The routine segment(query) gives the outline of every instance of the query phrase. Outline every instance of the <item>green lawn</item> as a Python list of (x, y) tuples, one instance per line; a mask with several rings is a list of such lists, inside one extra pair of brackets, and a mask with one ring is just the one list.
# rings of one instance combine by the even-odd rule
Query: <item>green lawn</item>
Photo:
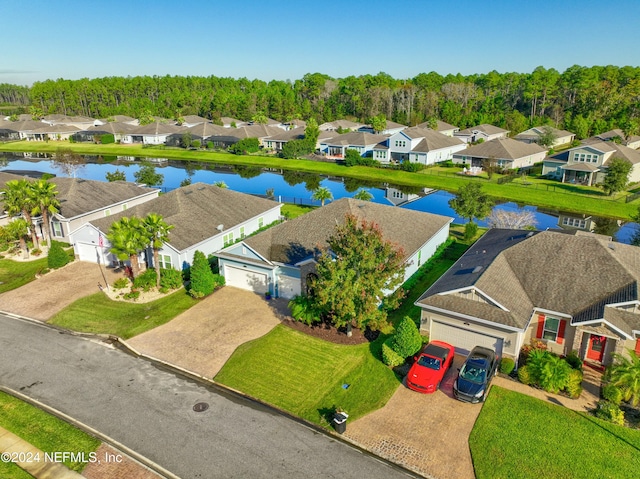
[(609, 478), (614, 479), (640, 477), (640, 431), (618, 426), (578, 412), (524, 395), (494, 386), (491, 391), (471, 433), (469, 443), (477, 479), (521, 478), (526, 479), (550, 478), (559, 479), (597, 479)]
[(281, 209), (282, 215), (286, 216), (289, 219), (293, 219), (316, 209), (316, 207), (300, 205), (296, 205), (288, 203), (283, 205)]
[(637, 211), (640, 200), (624, 203), (622, 195), (616, 201), (605, 195), (601, 189), (560, 183), (555, 181), (527, 177), (526, 183), (518, 179), (513, 182), (501, 185), (497, 184), (498, 174), (490, 181), (485, 178), (472, 178), (456, 174), (456, 168), (431, 167), (417, 173), (360, 166), (350, 167), (329, 163), (304, 160), (287, 160), (272, 156), (245, 156), (219, 152), (185, 150), (178, 148), (144, 148), (140, 145), (119, 145), (71, 144), (67, 142), (33, 142), (21, 141), (0, 144), (0, 151), (32, 151), (55, 152), (58, 147), (70, 148), (82, 154), (123, 155), (157, 157), (239, 165), (247, 165), (354, 178), (372, 182), (441, 189), (454, 192), (469, 181), (480, 181), (485, 187), (486, 192), (494, 198), (542, 207), (595, 215), (600, 216), (627, 219)]
[(164, 324), (197, 303), (197, 302), (182, 289), (172, 294), (148, 303), (132, 303), (109, 300), (103, 293), (98, 293), (79, 299), (54, 316), (49, 322), (68, 329), (85, 332), (112, 334), (127, 339)]
[[(217, 375), (215, 380), (327, 428), (335, 407), (340, 407), (348, 413), (351, 419), (355, 419), (383, 406), (401, 383), (395, 374), (378, 359), (379, 339), (376, 343), (353, 346), (338, 345), (312, 337), (280, 325), (263, 337), (240, 346)], [(343, 384), (350, 384), (348, 389), (342, 388)]]
[(15, 289), (34, 280), (36, 274), (43, 269), (47, 268), (47, 258), (44, 257), (33, 261), (21, 262), (5, 259), (0, 259), (0, 293)]
[[(84, 452), (86, 456), (97, 449), (100, 444), (99, 440), (85, 433), (65, 422), (33, 406), (0, 391), (0, 426), (15, 434), (45, 452), (52, 452), (65, 451), (77, 453)], [(7, 464), (0, 461), (0, 477), (7, 478), (28, 478), (32, 477), (13, 464)], [(66, 466), (75, 471), (80, 472), (86, 464), (75, 462), (65, 462)]]

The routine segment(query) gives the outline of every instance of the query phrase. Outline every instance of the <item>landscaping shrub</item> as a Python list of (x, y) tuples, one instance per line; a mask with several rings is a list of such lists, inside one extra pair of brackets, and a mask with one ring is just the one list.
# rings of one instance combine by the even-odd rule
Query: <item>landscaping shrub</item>
[(134, 279), (133, 283), (133, 287), (142, 289), (145, 293), (149, 291), (156, 286), (156, 273), (154, 269), (148, 269), (140, 274)]
[(30, 254), (34, 256), (38, 256), (42, 254), (42, 250), (40, 248), (36, 248), (32, 250), (31, 249)]
[(215, 273), (213, 274), (214, 278), (214, 290), (219, 288), (225, 285), (226, 283), (225, 277), (219, 274)]
[(134, 290), (132, 290), (132, 291), (123, 295), (123, 298), (129, 300), (134, 300), (134, 301), (138, 299), (140, 295), (140, 291)]
[(391, 345), (393, 341), (393, 336), (386, 339), (382, 345), (382, 360), (384, 364), (388, 366), (393, 367), (401, 365), (405, 362), (405, 359), (393, 350)]
[(583, 364), (582, 360), (578, 355), (576, 351), (571, 351), (565, 358), (565, 359), (571, 368), (579, 370), (582, 370)]
[(405, 161), (401, 163), (400, 168), (405, 171), (410, 172), (418, 172), (423, 170), (426, 169), (426, 165), (425, 165), (421, 163), (412, 163), (408, 161)]
[(468, 241), (472, 239), (477, 235), (478, 229), (478, 225), (474, 222), (469, 222), (465, 224), (464, 233), (464, 239)]
[(608, 401), (618, 406), (620, 405), (623, 399), (623, 393), (621, 389), (616, 386), (612, 384), (606, 384), (602, 389), (601, 393), (603, 398)]
[(208, 141), (206, 144), (206, 148), (210, 150), (215, 148), (213, 147), (215, 146), (213, 142), (212, 141)]
[(298, 321), (302, 322), (308, 325), (318, 322), (320, 317), (319, 312), (314, 307), (308, 296), (296, 295), (293, 299), (289, 301), (288, 306), (290, 308), (292, 317)]
[(191, 266), (190, 275), (190, 294), (195, 298), (199, 298), (211, 294), (214, 290), (216, 286), (216, 279), (210, 268), (208, 260), (201, 251), (195, 251), (193, 263)]
[(500, 365), (500, 372), (503, 374), (508, 375), (512, 373), (515, 367), (515, 361), (511, 358), (507, 357), (503, 357), (501, 360)]
[(394, 335), (390, 344), (391, 348), (401, 357), (404, 359), (417, 353), (422, 346), (422, 339), (419, 331), (415, 323), (412, 318), (405, 316), (398, 324)]
[(545, 391), (557, 394), (568, 385), (569, 374), (571, 369), (567, 362), (559, 357), (554, 355), (548, 354), (542, 361), (539, 371), (539, 384)]
[(597, 402), (595, 413), (596, 417), (613, 423), (624, 427), (624, 414), (618, 405), (606, 400), (602, 400)]
[(583, 375), (581, 371), (577, 369), (571, 369), (568, 376), (567, 383), (565, 389), (567, 393), (571, 398), (576, 399), (581, 395), (582, 391), (582, 385)]
[(129, 286), (130, 282), (128, 278), (120, 278), (113, 282), (113, 288), (118, 290), (119, 289), (123, 289)]
[(115, 143), (115, 138), (113, 134), (104, 134), (100, 136), (100, 143), (104, 145), (105, 144), (110, 144)]
[(175, 269), (166, 269), (162, 268), (160, 271), (160, 288), (166, 290), (179, 289), (182, 285), (182, 276), (181, 272)]
[(229, 147), (229, 151), (235, 154), (245, 154), (254, 153), (259, 151), (259, 142), (258, 138), (244, 138), (233, 145)]
[(52, 243), (48, 253), (48, 260), (47, 258), (48, 267), (52, 269), (56, 269), (64, 266), (69, 263), (70, 259), (69, 255), (63, 250), (62, 244), (56, 241), (52, 241)]
[(517, 372), (519, 381), (524, 384), (529, 385), (533, 383), (532, 378), (531, 376), (529, 367), (525, 365), (520, 367)]

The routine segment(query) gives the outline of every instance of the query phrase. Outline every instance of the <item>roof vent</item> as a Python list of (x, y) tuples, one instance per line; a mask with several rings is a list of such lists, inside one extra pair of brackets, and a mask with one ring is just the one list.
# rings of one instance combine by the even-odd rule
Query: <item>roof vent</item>
[(610, 242), (608, 244), (608, 248), (612, 250), (615, 250), (616, 249), (615, 244), (616, 243)]
[(535, 234), (531, 231), (527, 233), (526, 236), (528, 238), (534, 235)]
[(224, 228), (223, 224), (219, 224), (216, 228), (218, 231), (222, 232)]
[(472, 273), (480, 273), (478, 272), (482, 271), (483, 267), (481, 266), (476, 266), (472, 271)]

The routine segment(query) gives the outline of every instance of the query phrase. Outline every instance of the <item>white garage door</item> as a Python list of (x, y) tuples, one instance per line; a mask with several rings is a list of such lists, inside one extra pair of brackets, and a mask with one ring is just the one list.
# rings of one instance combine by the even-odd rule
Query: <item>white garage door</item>
[(232, 286), (262, 294), (267, 293), (267, 274), (257, 273), (247, 269), (231, 267), (232, 266), (224, 265), (224, 274), (226, 285)]
[(290, 276), (282, 275), (278, 275), (278, 296), (288, 299), (292, 299), (295, 295), (300, 295), (301, 291), (301, 282), (299, 278), (295, 278)]
[(76, 252), (80, 261), (85, 261), (94, 263), (98, 263), (98, 258), (97, 254), (100, 253), (100, 260), (101, 264), (105, 264), (105, 260), (109, 261), (108, 255), (108, 251), (102, 251), (106, 249), (98, 247), (92, 244), (80, 243), (76, 243)]
[(433, 321), (431, 327), (430, 340), (438, 340), (446, 342), (454, 346), (457, 353), (468, 354), (474, 346), (483, 346), (495, 350), (498, 355), (502, 355), (503, 339), (474, 331), (443, 323), (437, 321)]

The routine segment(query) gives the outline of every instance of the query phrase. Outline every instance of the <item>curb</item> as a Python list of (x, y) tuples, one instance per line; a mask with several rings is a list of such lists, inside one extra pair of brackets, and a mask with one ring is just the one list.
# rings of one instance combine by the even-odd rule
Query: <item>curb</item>
[[(216, 381), (184, 368), (140, 352), (131, 346), (119, 336), (107, 334), (77, 332), (46, 323), (35, 319), (5, 312), (0, 310), (0, 314), (57, 331), (62, 334), (67, 334), (94, 341), (98, 340), (104, 345), (105, 340), (111, 343), (110, 347), (116, 347), (125, 353), (137, 358), (147, 361), (158, 368), (213, 389), (219, 393), (248, 401), (264, 409), (285, 417), (313, 431), (338, 441), (390, 467), (405, 473), (408, 477), (424, 477), (423, 475), (402, 465), (377, 455), (345, 437), (294, 415), (286, 411)], [(0, 385), (0, 389), (8, 393), (33, 404), (58, 417), (73, 424), (109, 444), (120, 449), (142, 464), (170, 479), (182, 479), (177, 476), (118, 442), (94, 429), (50, 407), (28, 397)]]

